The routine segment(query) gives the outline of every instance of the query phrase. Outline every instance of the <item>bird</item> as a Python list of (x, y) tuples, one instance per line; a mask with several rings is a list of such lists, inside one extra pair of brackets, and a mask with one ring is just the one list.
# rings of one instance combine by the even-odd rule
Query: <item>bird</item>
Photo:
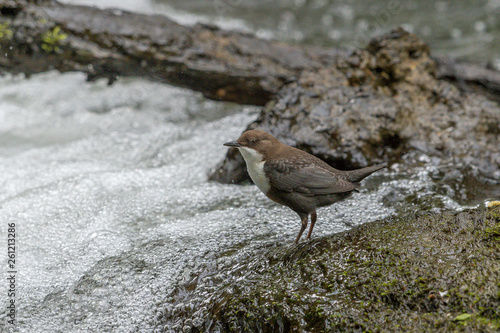
[(317, 208), (331, 205), (346, 198), (360, 186), (359, 182), (376, 171), (386, 167), (385, 163), (354, 170), (346, 171), (337, 170), (317, 157), (299, 149), (284, 144), (267, 132), (257, 129), (252, 129), (244, 132), (237, 140), (225, 143), (224, 146), (238, 149), (245, 160), (248, 173), (254, 184), (270, 199), (280, 204), (288, 207), (298, 214), (301, 220), (301, 228), (295, 241), (297, 244), (308, 224), (309, 215), (312, 219), (306, 239), (310, 239), (317, 217)]

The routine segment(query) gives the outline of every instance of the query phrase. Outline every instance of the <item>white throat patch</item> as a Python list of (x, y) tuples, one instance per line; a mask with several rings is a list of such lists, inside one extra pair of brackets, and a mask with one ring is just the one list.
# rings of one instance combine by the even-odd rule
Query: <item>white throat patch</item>
[(263, 155), (253, 149), (245, 147), (238, 147), (246, 163), (248, 172), (252, 180), (263, 193), (265, 194), (269, 191), (270, 187), (270, 183), (266, 176), (264, 171), (264, 167), (265, 161), (263, 161)]

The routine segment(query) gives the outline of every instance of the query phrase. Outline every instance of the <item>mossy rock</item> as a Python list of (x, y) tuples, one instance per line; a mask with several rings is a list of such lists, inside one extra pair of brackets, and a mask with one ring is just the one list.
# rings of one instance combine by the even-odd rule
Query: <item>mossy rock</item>
[(203, 312), (203, 320), (189, 320), (190, 325), (182, 327), (187, 331), (260, 332), (496, 332), (500, 329), (500, 242), (493, 230), (498, 230), (499, 222), (495, 211), (483, 209), (459, 212), (423, 213), (366, 224), (336, 235), (291, 246), (287, 245), (248, 259), (248, 270), (239, 273), (241, 277), (218, 289), (205, 304), (210, 304)]

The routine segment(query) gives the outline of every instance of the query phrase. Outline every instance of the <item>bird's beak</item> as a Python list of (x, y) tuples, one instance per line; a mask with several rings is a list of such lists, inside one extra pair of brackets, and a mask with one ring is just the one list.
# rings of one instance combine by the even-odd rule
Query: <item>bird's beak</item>
[(236, 141), (232, 141), (230, 142), (224, 143), (224, 146), (232, 147), (237, 148), (242, 146)]

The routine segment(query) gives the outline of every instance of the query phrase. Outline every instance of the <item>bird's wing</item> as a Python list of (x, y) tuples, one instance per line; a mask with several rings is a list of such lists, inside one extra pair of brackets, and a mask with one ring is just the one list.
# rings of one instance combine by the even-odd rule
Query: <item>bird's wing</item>
[(339, 178), (334, 174), (318, 165), (312, 164), (307, 165), (295, 163), (281, 159), (268, 161), (264, 164), (264, 169), (269, 178), (271, 185), (276, 188), (283, 191), (290, 192), (294, 191), (309, 195), (332, 194), (352, 191), (357, 188), (357, 185)]

